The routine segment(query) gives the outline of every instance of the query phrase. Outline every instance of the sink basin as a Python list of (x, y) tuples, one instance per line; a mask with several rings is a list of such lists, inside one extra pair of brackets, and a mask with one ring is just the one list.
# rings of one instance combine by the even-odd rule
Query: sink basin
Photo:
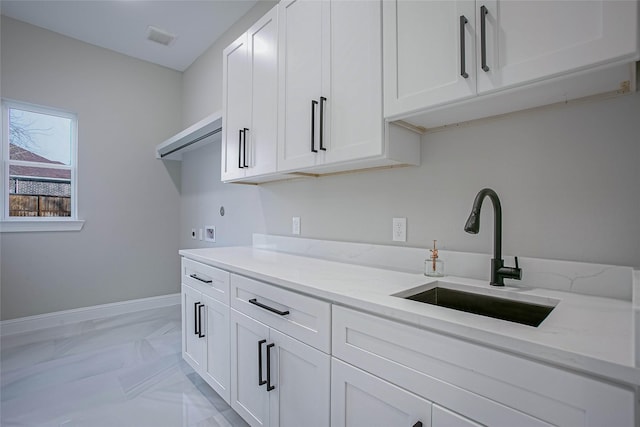
[(448, 286), (444, 286), (438, 281), (435, 285), (426, 290), (422, 290), (408, 295), (395, 295), (407, 299), (489, 317), (531, 326), (538, 327), (551, 312), (555, 308), (555, 304), (543, 304), (542, 301), (549, 302), (553, 300), (528, 296), (530, 301), (517, 300), (475, 292), (471, 292), (459, 289), (464, 287), (460, 285), (454, 285), (457, 289)]

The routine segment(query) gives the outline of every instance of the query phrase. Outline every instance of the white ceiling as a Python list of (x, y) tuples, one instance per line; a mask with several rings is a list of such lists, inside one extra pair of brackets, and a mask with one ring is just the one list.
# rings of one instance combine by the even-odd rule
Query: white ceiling
[[(0, 6), (2, 14), (79, 40), (183, 72), (218, 38), (235, 22), (257, 3), (257, 0), (108, 0), (63, 1), (59, 0), (0, 0)], [(151, 25), (178, 36), (168, 47), (147, 39), (147, 29)]]

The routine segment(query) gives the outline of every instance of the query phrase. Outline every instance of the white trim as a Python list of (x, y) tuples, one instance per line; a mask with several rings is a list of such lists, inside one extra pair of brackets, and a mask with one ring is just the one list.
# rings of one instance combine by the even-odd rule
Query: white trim
[(166, 295), (99, 305), (68, 310), (20, 318), (7, 320), (0, 322), (0, 336), (5, 336), (58, 326), (62, 326), (83, 321), (124, 314), (145, 310), (181, 304), (181, 300), (180, 293)]
[(80, 231), (83, 227), (85, 220), (57, 219), (53, 219), (47, 220), (40, 218), (32, 220), (10, 220), (0, 221), (0, 233), (9, 232), (35, 232), (58, 231)]

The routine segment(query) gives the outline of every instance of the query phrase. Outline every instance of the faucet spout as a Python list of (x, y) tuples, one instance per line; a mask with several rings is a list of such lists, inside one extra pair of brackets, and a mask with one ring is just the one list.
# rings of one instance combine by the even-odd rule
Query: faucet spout
[(521, 279), (521, 270), (518, 266), (517, 257), (516, 260), (516, 268), (505, 267), (501, 252), (502, 250), (502, 217), (501, 204), (498, 196), (496, 192), (489, 188), (484, 188), (477, 194), (473, 204), (472, 210), (465, 224), (464, 229), (467, 233), (476, 234), (479, 232), (480, 220), (480, 214), (483, 201), (487, 196), (491, 200), (494, 210), (494, 250), (493, 257), (491, 261), (491, 285), (496, 286), (504, 286), (504, 278)]

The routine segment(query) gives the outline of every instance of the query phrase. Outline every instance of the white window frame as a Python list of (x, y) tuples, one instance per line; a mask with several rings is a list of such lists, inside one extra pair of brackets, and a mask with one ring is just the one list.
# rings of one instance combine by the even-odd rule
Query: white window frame
[[(27, 232), (50, 231), (80, 231), (84, 224), (83, 220), (78, 219), (77, 173), (78, 124), (77, 114), (55, 108), (36, 105), (2, 98), (2, 188), (1, 192), (2, 196), (0, 226), (0, 232)], [(9, 210), (9, 143), (9, 112), (11, 108), (71, 119), (71, 148), (70, 165), (62, 167), (55, 165), (44, 165), (39, 163), (33, 166), (39, 167), (69, 169), (71, 173), (71, 216), (67, 217), (9, 217)]]

